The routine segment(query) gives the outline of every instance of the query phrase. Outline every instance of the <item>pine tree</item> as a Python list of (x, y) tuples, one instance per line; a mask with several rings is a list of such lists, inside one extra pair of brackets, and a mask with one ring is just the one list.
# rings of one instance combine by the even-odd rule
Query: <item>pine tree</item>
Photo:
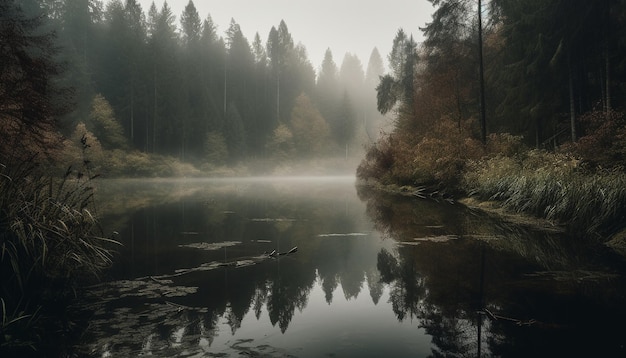
[(222, 129), (225, 112), (223, 104), (224, 86), (224, 71), (226, 56), (226, 51), (223, 43), (216, 33), (216, 28), (210, 15), (207, 16), (203, 23), (200, 45), (199, 61), (201, 65), (202, 95), (202, 117), (204, 132), (219, 131)]
[(234, 102), (230, 102), (227, 110), (224, 131), (224, 136), (228, 148), (229, 160), (230, 164), (234, 164), (243, 159), (244, 159), (247, 153), (246, 138), (246, 134), (243, 121)]
[(122, 127), (115, 117), (113, 109), (108, 102), (102, 95), (98, 94), (93, 98), (91, 112), (87, 120), (86, 127), (99, 141), (105, 149), (128, 149), (128, 143)]
[(180, 51), (179, 52), (177, 29), (175, 23), (175, 17), (166, 1), (160, 11), (156, 13), (156, 8), (151, 8), (149, 26), (151, 30), (151, 35), (149, 41), (149, 49), (151, 57), (152, 76), (151, 87), (152, 96), (151, 100), (152, 108), (152, 151), (166, 153), (176, 153), (181, 157), (185, 157), (184, 148), (182, 144), (185, 140), (185, 123), (180, 122), (187, 118), (184, 91), (181, 87), (180, 75), (181, 71), (179, 59)]
[(306, 94), (302, 94), (296, 99), (294, 107), (291, 114), (290, 127), (293, 134), (293, 140), (297, 153), (302, 157), (310, 157), (324, 153), (327, 149), (329, 141), (329, 135), (330, 131), (326, 122), (314, 105), (310, 99)]
[(181, 21), (182, 39), (185, 46), (189, 47), (193, 47), (197, 46), (200, 39), (202, 22), (194, 4), (192, 0), (190, 0), (186, 6), (181, 17)]
[(181, 16), (181, 30), (182, 50), (181, 57), (183, 76), (182, 80), (186, 105), (185, 113), (187, 117), (183, 119), (182, 135), (183, 137), (182, 150), (185, 155), (185, 160), (194, 157), (198, 158), (203, 156), (204, 141), (207, 139), (205, 130), (198, 130), (198, 128), (206, 128), (203, 122), (203, 105), (202, 54), (200, 45), (200, 41), (202, 34), (202, 22), (192, 0), (190, 0), (186, 6)]
[(330, 49), (327, 49), (322, 63), (321, 68), (316, 85), (316, 103), (319, 110), (322, 115), (328, 123), (339, 123), (339, 103), (341, 92), (340, 88), (338, 68), (333, 59), (333, 55)]
[(377, 137), (383, 124), (383, 117), (377, 109), (377, 105), (376, 88), (380, 81), (380, 77), (384, 75), (384, 66), (382, 58), (377, 48), (374, 48), (369, 59), (365, 77), (364, 94), (364, 102), (363, 106), (364, 110), (363, 118), (364, 124), (364, 129), (370, 142), (373, 142)]
[(403, 29), (399, 29), (393, 41), (392, 49), (389, 55), (389, 62), (392, 73), (381, 77), (380, 83), (377, 87), (377, 101), (379, 111), (384, 114), (394, 109), (397, 103), (399, 103), (398, 111), (401, 115), (410, 116), (414, 115), (413, 100), (415, 93), (415, 85), (414, 83), (418, 58), (417, 53), (417, 45), (412, 35), (408, 37)]
[(35, 17), (26, 17), (18, 2), (10, 1), (0, 1), (0, 44), (0, 125), (3, 138), (0, 142), (0, 160), (6, 164), (13, 160), (25, 159), (37, 153), (50, 155), (55, 146), (55, 134), (57, 130), (57, 119), (69, 110), (69, 96), (71, 92), (67, 89), (58, 87), (54, 82), (61, 73), (61, 67), (55, 60), (56, 50), (54, 34), (45, 30), (45, 17), (40, 14)]

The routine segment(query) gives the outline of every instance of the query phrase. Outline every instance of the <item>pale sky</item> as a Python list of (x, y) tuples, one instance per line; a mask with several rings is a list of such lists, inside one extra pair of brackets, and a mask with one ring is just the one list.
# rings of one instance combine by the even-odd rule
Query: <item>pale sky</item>
[[(272, 25), (278, 27), (281, 20), (285, 21), (296, 44), (301, 43), (306, 47), (309, 58), (314, 68), (318, 71), (327, 48), (331, 49), (335, 63), (340, 66), (346, 51), (358, 56), (365, 70), (373, 48), (377, 47), (386, 65), (393, 39), (398, 29), (403, 28), (407, 34), (412, 34), (418, 43), (424, 41), (419, 28), (430, 22), (433, 9), (428, 0), (386, 0), (382, 1), (370, 0), (193, 0), (202, 21), (210, 14), (217, 27), (219, 35), (223, 37), (232, 17), (239, 25), (248, 40), (251, 44), (257, 31), (265, 45)], [(178, 27), (181, 13), (190, 0), (166, 0), (176, 16), (176, 22)], [(146, 15), (153, 0), (139, 0)], [(154, 0), (156, 6), (160, 11), (164, 0)]]

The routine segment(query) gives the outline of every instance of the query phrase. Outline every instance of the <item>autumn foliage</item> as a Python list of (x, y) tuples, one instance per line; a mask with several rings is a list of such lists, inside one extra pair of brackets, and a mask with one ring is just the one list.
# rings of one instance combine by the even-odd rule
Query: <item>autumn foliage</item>
[(396, 131), (388, 135), (370, 148), (365, 159), (358, 168), (357, 174), (360, 178), (367, 179), (377, 178), (381, 183), (386, 184), (396, 183), (402, 185), (428, 186), (433, 188), (456, 187), (465, 162), (470, 159), (479, 158), (485, 153), (480, 142), (468, 135), (473, 125), (473, 121), (463, 121), (461, 126), (449, 119), (443, 118), (434, 125), (431, 131), (424, 135), (417, 141), (410, 139), (412, 133)]
[(626, 120), (624, 113), (613, 110), (609, 111), (595, 110), (584, 114), (580, 118), (580, 123), (585, 135), (580, 138), (576, 143), (571, 143), (563, 146), (562, 151), (571, 151), (592, 166), (600, 166), (606, 168), (611, 168), (617, 166), (623, 167), (626, 162)]

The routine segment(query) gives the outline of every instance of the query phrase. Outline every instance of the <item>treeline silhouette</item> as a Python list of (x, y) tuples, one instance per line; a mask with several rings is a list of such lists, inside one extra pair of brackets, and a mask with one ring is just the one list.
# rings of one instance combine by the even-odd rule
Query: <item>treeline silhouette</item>
[(264, 35), (258, 33), (251, 41), (244, 36), (234, 19), (222, 35), (209, 14), (198, 14), (193, 1), (189, 1), (182, 14), (173, 14), (166, 1), (159, 10), (154, 4), (145, 10), (136, 0), (87, 1), (65, 0), (26, 0), (18, 3), (26, 15), (43, 19), (48, 30), (57, 34), (58, 58), (66, 67), (57, 82), (75, 90), (74, 111), (62, 117), (64, 135), (71, 136), (75, 131), (88, 132), (106, 149), (136, 149), (144, 152), (168, 155), (197, 163), (232, 164), (249, 157), (286, 159), (345, 153), (349, 149), (359, 149), (378, 132), (376, 121), (381, 118), (375, 107), (375, 87), (384, 65), (378, 52), (374, 47), (366, 72), (356, 55), (347, 53), (339, 66), (328, 49), (318, 74), (308, 58), (305, 46), (295, 40), (283, 20)]

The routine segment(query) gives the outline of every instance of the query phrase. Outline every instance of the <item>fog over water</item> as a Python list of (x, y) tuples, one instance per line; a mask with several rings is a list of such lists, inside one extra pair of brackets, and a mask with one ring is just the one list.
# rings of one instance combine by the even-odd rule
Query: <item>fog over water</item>
[[(313, 67), (318, 69), (322, 61), (326, 49), (330, 47), (336, 62), (340, 62), (346, 52), (356, 54), (365, 66), (373, 48), (377, 47), (384, 59), (390, 51), (393, 39), (398, 29), (402, 28), (408, 33), (412, 33), (418, 43), (422, 41), (422, 32), (418, 29), (431, 20), (433, 9), (427, 0), (392, 0), (383, 2), (351, 0), (334, 1), (330, 0), (304, 1), (282, 0), (251, 1), (247, 0), (225, 0), (209, 1), (195, 0), (194, 4), (201, 18), (205, 20), (209, 13), (217, 27), (218, 34), (223, 35), (233, 18), (240, 25), (243, 32), (250, 42), (254, 39), (255, 33), (258, 32), (262, 40), (266, 41), (271, 27), (279, 24), (281, 20), (285, 21), (296, 42), (301, 42), (306, 48)], [(168, 4), (172, 10), (179, 25), (180, 16), (189, 0), (167, 0)], [(140, 0), (144, 13), (148, 13), (152, 0)], [(160, 11), (164, 0), (155, 0), (155, 4)]]

